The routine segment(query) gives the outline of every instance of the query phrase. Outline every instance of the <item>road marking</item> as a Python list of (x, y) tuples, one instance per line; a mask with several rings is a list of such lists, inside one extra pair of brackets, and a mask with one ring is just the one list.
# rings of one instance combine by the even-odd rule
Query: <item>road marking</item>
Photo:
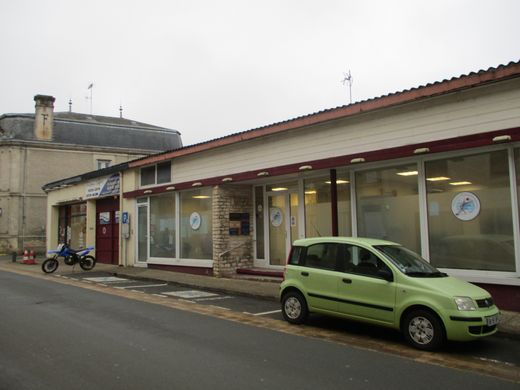
[(195, 304), (197, 302), (193, 301), (184, 299), (180, 299), (177, 301), (183, 302)]
[(152, 294), (152, 295), (160, 297), (168, 298), (168, 296), (160, 294)]
[(204, 301), (209, 301), (220, 300), (234, 298), (230, 296), (217, 296), (217, 297), (199, 298), (195, 298), (195, 301), (199, 302)]
[(214, 305), (210, 305), (210, 306), (215, 308), (224, 310), (228, 310), (228, 311), (232, 309), (224, 307)]
[(166, 283), (162, 283), (164, 284), (156, 284), (144, 285), (126, 286), (121, 286), (115, 287), (113, 288), (120, 289), (125, 289), (140, 288), (157, 287), (169, 285)]
[(117, 282), (128, 281), (128, 279), (121, 278), (117, 277), (110, 276), (108, 277), (95, 277), (83, 278), (83, 280), (87, 280), (93, 282)]
[(267, 311), (269, 312), (255, 313), (249, 313), (247, 314), (251, 314), (255, 316), (260, 316), (272, 314), (279, 313), (281, 312), (281, 309), (277, 309), (279, 310)]
[(144, 294), (144, 292), (139, 290), (130, 290), (130, 291)]
[(188, 290), (184, 291), (178, 291), (164, 292), (161, 294), (182, 298), (200, 298), (215, 297), (219, 295), (217, 294), (216, 294), (208, 292), (196, 290)]

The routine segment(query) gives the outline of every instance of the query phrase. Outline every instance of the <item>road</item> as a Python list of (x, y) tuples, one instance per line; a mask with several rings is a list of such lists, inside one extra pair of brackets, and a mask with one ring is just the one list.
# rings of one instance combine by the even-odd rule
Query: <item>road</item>
[[(235, 311), (220, 305), (234, 300), (227, 298), (196, 302), (193, 291), (183, 287), (175, 290), (192, 292), (172, 298), (159, 292), (139, 293), (140, 289), (131, 285), (134, 281), (120, 281), (120, 286), (109, 286), (107, 282), (64, 280), (57, 278), (36, 278), (0, 271), (0, 389), (203, 389), (208, 388), (221, 389), (334, 389), (347, 387), (368, 389), (453, 388), (469, 386), (473, 389), (518, 389), (518, 383), (479, 373), (474, 370), (449, 368), (435, 363), (435, 356), (447, 356), (421, 353), (422, 359), (403, 352), (403, 357), (381, 352), (368, 342), (370, 349), (350, 345), (340, 338), (329, 336), (336, 331), (321, 319), (307, 327), (292, 327), (273, 317), (278, 313), (253, 312), (257, 307), (251, 302), (237, 300)], [(376, 346), (388, 343), (376, 337)], [(160, 289), (166, 286), (154, 286), (141, 289)], [(500, 371), (506, 368), (487, 364)], [(154, 283), (138, 281), (148, 285)]]

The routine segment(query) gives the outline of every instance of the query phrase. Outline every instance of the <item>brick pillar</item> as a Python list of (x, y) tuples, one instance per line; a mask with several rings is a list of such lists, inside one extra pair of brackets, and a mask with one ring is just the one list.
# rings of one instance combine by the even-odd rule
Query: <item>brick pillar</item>
[[(235, 274), (238, 267), (253, 267), (253, 187), (249, 185), (220, 185), (213, 188), (212, 204), (213, 220), (213, 274), (218, 277), (227, 276)], [(250, 230), (248, 235), (230, 235), (230, 213), (249, 213)]]

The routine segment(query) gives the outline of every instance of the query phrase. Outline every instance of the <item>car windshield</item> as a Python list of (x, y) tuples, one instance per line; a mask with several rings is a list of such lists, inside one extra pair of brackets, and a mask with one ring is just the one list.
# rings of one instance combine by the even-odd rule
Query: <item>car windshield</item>
[(439, 271), (423, 259), (417, 254), (410, 250), (401, 246), (395, 245), (379, 245), (374, 247), (381, 252), (402, 272), (409, 276), (416, 277), (444, 277), (448, 275)]

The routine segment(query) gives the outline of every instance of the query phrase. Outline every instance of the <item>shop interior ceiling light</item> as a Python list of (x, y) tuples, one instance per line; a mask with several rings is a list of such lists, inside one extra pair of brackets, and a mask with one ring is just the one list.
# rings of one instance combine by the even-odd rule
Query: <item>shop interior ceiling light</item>
[(398, 172), (397, 175), (404, 176), (413, 176), (418, 175), (418, 171), (405, 171), (403, 172)]
[(453, 186), (467, 185), (471, 185), (472, 183), (473, 182), (465, 181), (460, 181), (458, 182), (450, 182), (449, 184)]
[(452, 178), (441, 176), (437, 177), (433, 177), (425, 179), (431, 182), (444, 181), (449, 180)]

